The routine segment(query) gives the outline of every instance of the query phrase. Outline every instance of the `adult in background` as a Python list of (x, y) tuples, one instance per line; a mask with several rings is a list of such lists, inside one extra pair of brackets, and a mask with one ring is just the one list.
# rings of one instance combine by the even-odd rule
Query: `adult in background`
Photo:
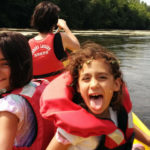
[[(67, 56), (66, 51), (68, 49), (72, 51), (80, 48), (80, 45), (78, 40), (73, 34), (67, 25), (65, 20), (61, 19), (58, 19), (58, 14), (60, 10), (60, 8), (56, 5), (51, 2), (47, 1), (43, 1), (36, 6), (31, 19), (31, 26), (38, 30), (38, 35), (28, 41), (32, 50), (33, 60), (33, 72), (34, 78), (45, 78), (49, 80), (50, 81), (54, 78), (61, 73), (64, 68), (63, 64), (62, 59)], [(54, 31), (57, 26), (58, 30), (55, 34)], [(60, 29), (65, 31), (63, 32), (58, 32)]]

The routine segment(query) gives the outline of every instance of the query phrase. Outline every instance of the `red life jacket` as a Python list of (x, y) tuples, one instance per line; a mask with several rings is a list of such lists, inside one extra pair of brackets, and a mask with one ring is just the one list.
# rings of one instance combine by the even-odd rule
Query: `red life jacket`
[(31, 48), (32, 52), (33, 62), (33, 72), (34, 78), (44, 78), (50, 81), (54, 78), (60, 73), (61, 73), (62, 69), (64, 69), (64, 67), (63, 63), (59, 60), (57, 58), (55, 55), (54, 48), (54, 38), (55, 34), (51, 33), (52, 34), (48, 34), (46, 38), (42, 40), (36, 40), (33, 38), (29, 40), (29, 44)]
[(80, 106), (72, 102), (73, 93), (73, 89), (69, 86), (72, 80), (69, 74), (70, 73), (64, 73), (52, 81), (45, 89), (42, 94), (41, 99), (41, 113), (44, 118), (55, 120), (55, 126), (63, 129), (67, 132), (72, 134), (75, 135), (83, 137), (96, 136), (106, 135), (105, 139), (105, 145), (108, 149), (112, 149), (124, 144), (130, 139), (133, 133), (132, 115), (131, 111), (132, 105), (130, 101), (130, 98), (127, 90), (125, 87), (123, 88), (124, 92), (123, 108), (124, 108), (128, 117), (126, 122), (127, 124), (127, 128), (125, 132), (125, 133), (114, 124), (113, 121), (105, 119), (99, 119), (89, 113), (84, 109)]
[[(14, 94), (19, 95), (23, 97), (28, 101), (32, 108), (35, 114), (37, 122), (37, 133), (36, 137), (31, 146), (27, 147), (13, 147), (13, 150), (45, 150), (50, 141), (54, 135), (54, 126), (53, 122), (50, 121), (43, 118), (40, 113), (40, 103), (39, 99), (44, 89), (47, 85), (49, 82), (45, 80), (36, 80), (36, 79), (34, 80), (22, 88), (17, 89), (13, 91), (10, 93), (8, 94)], [(9, 95), (7, 94), (3, 94), (3, 96)]]

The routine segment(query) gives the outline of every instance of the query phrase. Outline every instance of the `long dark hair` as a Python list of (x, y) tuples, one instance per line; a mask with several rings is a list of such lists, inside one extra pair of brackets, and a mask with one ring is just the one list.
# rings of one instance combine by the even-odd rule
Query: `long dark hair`
[(19, 88), (29, 83), (32, 78), (33, 69), (32, 66), (32, 55), (28, 41), (25, 36), (19, 33), (13, 32), (5, 32), (0, 34), (0, 49), (6, 60), (7, 60), (10, 67), (11, 72), (10, 77), (10, 89)]

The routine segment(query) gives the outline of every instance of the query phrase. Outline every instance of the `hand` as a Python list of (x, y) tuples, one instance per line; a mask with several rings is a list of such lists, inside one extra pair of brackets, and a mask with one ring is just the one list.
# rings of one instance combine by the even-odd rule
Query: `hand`
[(57, 25), (59, 28), (59, 30), (64, 29), (67, 27), (68, 29), (68, 27), (65, 20), (63, 19), (58, 19), (58, 21)]

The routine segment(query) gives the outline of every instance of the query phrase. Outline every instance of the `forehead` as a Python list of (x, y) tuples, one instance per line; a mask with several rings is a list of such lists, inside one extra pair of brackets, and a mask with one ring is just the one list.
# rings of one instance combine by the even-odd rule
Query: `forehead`
[(109, 72), (110, 74), (110, 65), (107, 63), (106, 63), (105, 59), (101, 58), (97, 59), (95, 61), (95, 59), (88, 61), (84, 62), (81, 69), (79, 71), (80, 73), (95, 72)]

